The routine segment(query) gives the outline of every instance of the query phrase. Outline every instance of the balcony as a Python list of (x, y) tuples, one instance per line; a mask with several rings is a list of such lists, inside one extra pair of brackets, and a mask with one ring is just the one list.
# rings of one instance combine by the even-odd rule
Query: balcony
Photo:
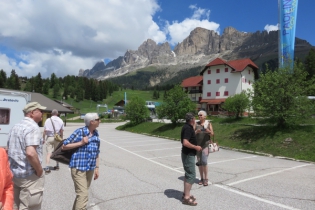
[(188, 93), (191, 94), (202, 93), (202, 90), (189, 90)]

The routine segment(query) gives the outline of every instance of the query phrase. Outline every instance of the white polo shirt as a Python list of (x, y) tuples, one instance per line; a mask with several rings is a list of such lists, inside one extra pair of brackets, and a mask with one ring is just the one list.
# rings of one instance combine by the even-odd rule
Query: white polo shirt
[(51, 120), (53, 121), (56, 132), (56, 133), (60, 134), (60, 130), (64, 130), (64, 124), (61, 118), (57, 116), (53, 116), (50, 118), (46, 119), (44, 127), (45, 132), (48, 137), (53, 136), (54, 136), (54, 130)]

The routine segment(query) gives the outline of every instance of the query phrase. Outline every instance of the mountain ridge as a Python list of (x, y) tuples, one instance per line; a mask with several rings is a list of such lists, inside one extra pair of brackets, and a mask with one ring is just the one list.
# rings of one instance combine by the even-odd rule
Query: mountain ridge
[[(79, 71), (79, 76), (83, 76), (100, 80), (117, 77), (151, 66), (155, 66), (157, 70), (161, 69), (166, 70), (165, 74), (169, 74), (168, 79), (172, 78), (172, 76), (176, 76), (176, 72), (183, 70), (205, 65), (215, 58), (219, 57), (227, 60), (231, 60), (243, 58), (250, 58), (259, 66), (268, 61), (278, 57), (278, 31), (263, 31), (259, 31), (252, 33), (241, 32), (232, 27), (225, 28), (221, 36), (214, 31), (198, 27), (190, 32), (189, 36), (175, 46), (173, 52), (168, 42), (158, 44), (151, 39), (148, 39), (141, 44), (137, 50), (127, 50), (124, 56), (120, 56), (107, 64), (103, 62), (97, 62), (93, 68)], [(305, 57), (310, 49), (314, 47), (305, 40), (300, 39), (296, 37), (295, 44), (295, 57)], [(158, 84), (155, 82), (151, 83), (152, 84)]]

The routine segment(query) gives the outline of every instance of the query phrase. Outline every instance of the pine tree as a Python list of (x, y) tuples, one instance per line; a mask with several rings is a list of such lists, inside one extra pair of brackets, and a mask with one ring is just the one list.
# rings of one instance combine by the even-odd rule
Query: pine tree
[(309, 76), (308, 74), (308, 79), (312, 78), (315, 74), (315, 50), (313, 49), (311, 49), (309, 53), (305, 59), (305, 70), (308, 72)]
[(35, 92), (40, 93), (44, 92), (42, 90), (43, 86), (43, 82), (41, 76), (41, 75), (39, 72), (38, 74), (34, 79), (34, 88)]
[(59, 95), (60, 88), (59, 84), (55, 84), (53, 88), (53, 98), (56, 98), (57, 99)]
[(50, 82), (50, 88), (53, 88), (55, 85), (57, 81), (56, 82), (57, 78), (56, 76), (53, 72), (51, 75)]
[(2, 69), (1, 68), (0, 75), (0, 88), (5, 88), (6, 86), (7, 77), (6, 72)]

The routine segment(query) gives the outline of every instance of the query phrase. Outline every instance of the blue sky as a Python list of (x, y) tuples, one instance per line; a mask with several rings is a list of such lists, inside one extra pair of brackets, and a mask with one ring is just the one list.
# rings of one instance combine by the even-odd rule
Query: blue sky
[[(195, 27), (202, 27), (222, 34), (226, 27), (231, 26), (240, 31), (249, 32), (276, 30), (278, 21), (278, 0), (180, 0), (88, 0), (44, 0), (0, 0), (0, 68), (6, 71), (9, 77), (11, 69), (15, 69), (18, 75), (32, 77), (41, 72), (43, 78), (49, 77), (53, 72), (58, 76), (77, 75), (80, 69), (91, 69), (97, 61), (114, 59), (119, 56), (123, 56), (126, 50), (136, 50), (143, 42), (149, 38), (161, 43), (168, 41), (173, 46), (184, 40)], [(296, 31), (296, 37), (306, 40), (315, 47), (315, 33), (313, 11), (315, 7), (315, 0), (299, 0)]]

